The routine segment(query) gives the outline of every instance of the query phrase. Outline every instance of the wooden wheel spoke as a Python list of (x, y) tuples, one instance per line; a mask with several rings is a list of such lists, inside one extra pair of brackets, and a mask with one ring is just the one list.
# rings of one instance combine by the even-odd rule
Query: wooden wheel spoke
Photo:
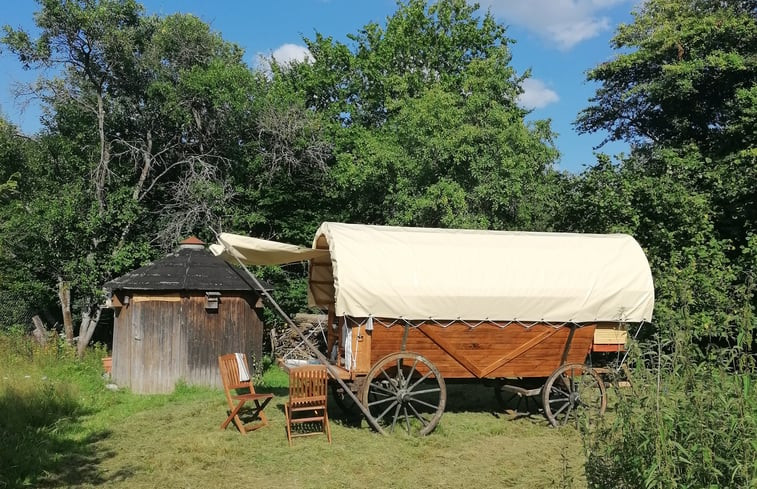
[(394, 406), (399, 404), (398, 401), (394, 400), (394, 402), (388, 407), (378, 416), (376, 416), (376, 420), (379, 421), (391, 410)]
[(436, 392), (440, 392), (441, 389), (439, 387), (435, 387), (435, 388), (424, 389), (424, 390), (413, 391), (408, 394), (412, 397), (413, 397), (417, 395), (426, 394)]
[(570, 415), (573, 409), (574, 405), (574, 403), (568, 403), (568, 409), (564, 417), (565, 420), (567, 421), (570, 417)]
[(393, 432), (399, 415), (402, 404), (401, 403), (397, 403), (397, 405), (394, 414), (392, 418), (392, 423), (390, 428), (390, 432)]
[(368, 403), (368, 407), (376, 406), (377, 405), (396, 400), (396, 398), (392, 397), (386, 397), (386, 398), (378, 400), (371, 402)]
[(387, 373), (385, 369), (382, 368), (380, 374), (391, 384), (395, 384), (393, 383), (397, 380), (392, 378), (387, 374)]
[(424, 427), (428, 425), (429, 421), (418, 412), (415, 408), (412, 403), (408, 403), (408, 405), (413, 412), (414, 416), (422, 423)]
[(561, 377), (560, 382), (564, 388), (564, 390), (559, 387), (555, 386), (554, 388), (562, 391), (566, 393), (566, 395), (568, 395), (573, 391), (570, 383), (567, 378)]
[(408, 381), (411, 380), (414, 373), (416, 369), (419, 360), (420, 359), (416, 357), (410, 370), (408, 373), (407, 377)]
[(407, 406), (405, 405), (403, 405), (403, 410), (405, 419), (406, 429), (408, 433), (409, 433), (411, 429), (409, 415), (408, 416)]
[(556, 417), (563, 411), (572, 404), (568, 401), (564, 401), (564, 404), (558, 410), (554, 412), (554, 416)]
[(429, 371), (408, 388), (408, 390), (412, 390), (413, 389), (422, 382), (431, 376), (433, 372)]
[[(372, 382), (371, 385), (372, 388), (387, 394), (382, 394), (384, 395), (396, 396), (396, 390), (388, 389), (383, 386), (383, 385)], [(380, 394), (379, 392), (375, 392), (374, 394)]]
[(404, 374), (402, 367), (402, 357), (397, 358), (397, 369), (396, 380), (398, 381), (398, 385), (401, 387), (405, 385), (405, 381)]
[(566, 392), (561, 389), (557, 387), (553, 386), (551, 390), (551, 392), (560, 394), (562, 396), (566, 398), (568, 398), (570, 397), (570, 393), (568, 392)]
[(411, 401), (422, 405), (426, 406), (435, 410), (438, 409), (439, 406), (438, 405), (434, 405), (424, 401), (418, 399), (412, 398), (411, 397)]

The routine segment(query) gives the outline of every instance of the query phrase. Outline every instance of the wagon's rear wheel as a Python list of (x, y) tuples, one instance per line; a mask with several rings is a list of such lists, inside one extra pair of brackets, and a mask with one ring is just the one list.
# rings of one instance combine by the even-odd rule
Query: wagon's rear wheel
[(442, 416), (446, 403), (446, 385), (439, 371), (429, 360), (418, 354), (408, 352), (392, 353), (378, 361), (368, 373), (361, 391), (361, 402), (367, 407), (378, 422), (393, 432), (395, 428), (402, 429), (413, 435), (425, 435), (433, 431)]
[(583, 420), (591, 423), (603, 415), (606, 407), (607, 400), (603, 379), (591, 368), (582, 364), (568, 364), (560, 367), (548, 378), (542, 390), (542, 399), (545, 415), (553, 426), (562, 426), (571, 421), (577, 422)]

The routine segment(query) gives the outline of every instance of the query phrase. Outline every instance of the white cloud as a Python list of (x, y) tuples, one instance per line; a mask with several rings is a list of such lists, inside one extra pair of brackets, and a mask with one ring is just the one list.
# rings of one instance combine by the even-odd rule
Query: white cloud
[(524, 91), (518, 98), (518, 104), (525, 109), (531, 109), (542, 108), (552, 103), (559, 101), (559, 97), (557, 93), (549, 88), (540, 80), (533, 78), (527, 78), (522, 83), (522, 87)]
[(601, 13), (628, 0), (478, 0), (484, 9), (490, 8), (493, 15), (509, 23), (522, 26), (554, 42), (558, 49), (566, 51), (582, 41), (592, 38), (607, 30), (611, 27), (610, 19)]
[(312, 62), (314, 58), (307, 48), (308, 47), (287, 43), (278, 47), (269, 55), (265, 55), (261, 53), (257, 53), (257, 64), (264, 72), (270, 72), (271, 62), (274, 59), (279, 65), (284, 66), (299, 62)]
[(274, 59), (280, 64), (285, 65), (291, 64), (293, 62), (309, 62), (313, 61), (313, 57), (306, 47), (294, 44), (286, 43), (274, 50), (271, 56)]

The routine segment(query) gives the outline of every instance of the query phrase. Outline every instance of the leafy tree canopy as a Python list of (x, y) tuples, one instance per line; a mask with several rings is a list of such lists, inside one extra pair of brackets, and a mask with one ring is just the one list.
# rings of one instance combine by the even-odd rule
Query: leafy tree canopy
[(679, 327), (692, 328), (695, 337), (705, 344), (710, 337), (718, 343), (750, 345), (757, 326), (751, 312), (755, 306), (754, 290), (757, 219), (757, 152), (755, 148), (757, 65), (757, 3), (750, 1), (648, 0), (635, 11), (633, 24), (619, 26), (613, 44), (620, 54), (590, 71), (587, 79), (601, 83), (590, 106), (580, 113), (576, 124), (580, 131), (608, 130), (610, 139), (624, 139), (633, 144), (632, 154), (614, 166), (606, 159), (569, 184), (568, 201), (562, 210), (562, 221), (583, 230), (608, 231), (618, 229), (633, 233), (646, 248), (656, 276), (657, 298), (656, 317), (669, 331)]
[(460, 0), (443, 0), (430, 5), (424, 0), (413, 0), (398, 4), (397, 12), (382, 25), (371, 23), (349, 36), (352, 47), (319, 34), (306, 42), (315, 60), (292, 67), (275, 67), (276, 78), (292, 92), (301, 94), (307, 106), (326, 119), (335, 142), (334, 163), (330, 170), (332, 214), (337, 219), (365, 222), (451, 227), (532, 228), (545, 226), (556, 175), (552, 167), (557, 155), (548, 121), (524, 122), (527, 111), (515, 105), (523, 80), (509, 64), (511, 59), (504, 27), (487, 14), (476, 16), (477, 7)]
[(634, 14), (634, 23), (619, 26), (611, 44), (619, 52), (614, 59), (589, 71), (588, 79), (601, 84), (589, 107), (579, 115), (577, 126), (580, 131), (607, 130), (613, 140), (623, 139), (637, 143), (652, 142), (657, 144), (678, 147), (693, 143), (708, 155), (716, 156), (730, 153), (755, 140), (754, 100), (757, 95), (757, 58), (755, 54), (757, 43), (757, 3), (753, 1), (729, 0), (718, 2), (703, 0), (645, 1)]

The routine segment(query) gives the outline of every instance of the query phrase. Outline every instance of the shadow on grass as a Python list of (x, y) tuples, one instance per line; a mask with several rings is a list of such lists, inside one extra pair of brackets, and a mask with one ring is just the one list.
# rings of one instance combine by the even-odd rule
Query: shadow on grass
[[(102, 484), (107, 482), (99, 468), (100, 463), (115, 454), (98, 450), (98, 443), (111, 434), (107, 431), (85, 434), (79, 420), (82, 416), (90, 413), (80, 405), (74, 395), (59, 386), (45, 385), (40, 390), (8, 388), (0, 392), (0, 468), (0, 488), (33, 487), (56, 487), (83, 484)], [(109, 474), (108, 480), (129, 478), (129, 473)]]
[[(496, 395), (494, 385), (486, 385), (480, 382), (447, 382), (447, 399), (444, 413), (463, 413), (468, 412), (489, 413), (494, 417), (506, 421), (524, 417), (546, 425), (547, 421), (542, 412), (540, 399), (536, 397), (524, 398)], [(339, 403), (334, 400), (332, 395), (329, 400), (329, 415), (332, 420), (344, 426), (358, 428), (367, 426), (359, 409), (351, 403), (346, 409), (341, 407), (344, 402)], [(280, 408), (283, 412), (283, 403)]]
[(260, 394), (265, 393), (269, 393), (274, 394), (275, 398), (288, 397), (289, 392), (287, 387), (277, 387), (261, 386), (255, 385), (255, 392)]

